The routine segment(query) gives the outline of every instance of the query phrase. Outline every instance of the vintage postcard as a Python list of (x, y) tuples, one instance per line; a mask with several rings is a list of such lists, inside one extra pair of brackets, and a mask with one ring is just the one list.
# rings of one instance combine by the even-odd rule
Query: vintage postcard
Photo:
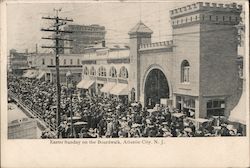
[(220, 1), (84, 1), (25, 1), (1, 1), (1, 137), (2, 167), (11, 167), (249, 167), (249, 73), (248, 30), (249, 32), (248, 2), (242, 0)]

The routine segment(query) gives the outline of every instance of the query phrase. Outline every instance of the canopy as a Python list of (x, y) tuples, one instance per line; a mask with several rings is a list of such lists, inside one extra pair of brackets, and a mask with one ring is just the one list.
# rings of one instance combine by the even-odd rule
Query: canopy
[(230, 121), (240, 123), (246, 125), (246, 116), (247, 118), (246, 112), (247, 108), (246, 110), (246, 94), (243, 88), (243, 92), (240, 99), (238, 103), (233, 110), (232, 110), (228, 119)]
[(27, 77), (29, 75), (30, 71), (26, 71), (22, 76), (23, 77)]
[(37, 77), (35, 78), (40, 79), (45, 75), (45, 72), (44, 71), (40, 71)]
[(152, 109), (147, 109), (148, 112), (153, 113), (151, 112), (156, 112), (158, 110)]
[(203, 123), (211, 121), (210, 120), (202, 118), (197, 118), (194, 120), (200, 123)]
[(29, 78), (36, 78), (36, 77), (38, 74), (39, 73), (35, 70), (34, 69), (28, 77)]
[(140, 104), (136, 103), (132, 103), (131, 106), (138, 106)]
[(184, 116), (186, 114), (180, 113), (174, 113), (171, 115), (178, 118)]
[(116, 85), (110, 90), (110, 94), (117, 95), (128, 95), (129, 94), (128, 85), (129, 84), (122, 84), (120, 83)]
[(90, 80), (86, 80), (84, 79), (77, 84), (77, 88), (88, 89), (94, 84), (94, 81)]
[(187, 119), (188, 119), (195, 122), (202, 123), (209, 122), (212, 121), (204, 118), (194, 118), (196, 119), (188, 117)]
[(73, 124), (75, 125), (87, 125), (89, 123), (80, 121), (75, 123)]
[(109, 93), (109, 92), (115, 85), (116, 84), (112, 82), (108, 82), (105, 84), (104, 85), (100, 90), (100, 91), (105, 93)]
[[(73, 115), (72, 120), (80, 120), (81, 118), (82, 117), (74, 116)], [(68, 117), (68, 120), (71, 120), (71, 117)]]
[(35, 70), (27, 70), (25, 74), (24, 73), (23, 77), (31, 78), (35, 78), (37, 75), (37, 71)]

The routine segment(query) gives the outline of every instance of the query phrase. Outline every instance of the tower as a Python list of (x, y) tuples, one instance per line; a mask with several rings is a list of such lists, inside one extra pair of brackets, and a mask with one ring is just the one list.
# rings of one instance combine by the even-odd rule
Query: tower
[[(237, 89), (239, 85), (237, 65), (236, 61), (237, 55), (237, 30), (235, 25), (239, 24), (242, 6), (234, 3), (230, 4), (221, 4), (199, 2), (176, 9), (170, 11), (171, 20), (173, 29), (173, 41), (176, 47), (173, 54), (175, 63), (174, 72), (176, 77), (174, 90), (175, 96), (184, 97), (181, 95), (190, 95), (195, 101), (195, 117), (204, 117), (208, 115), (228, 115), (228, 111), (233, 108), (237, 101)], [(182, 80), (182, 67), (184, 60), (188, 68), (188, 82)], [(186, 98), (185, 96), (182, 101)]]
[(154, 32), (149, 28), (145, 25), (145, 24), (140, 21), (129, 31), (128, 35), (129, 33), (130, 43), (129, 41), (130, 49), (130, 64), (129, 83), (129, 91), (135, 90), (135, 100), (138, 101), (139, 101), (140, 89), (140, 62), (139, 47), (142, 43), (143, 44), (151, 43), (151, 34)]

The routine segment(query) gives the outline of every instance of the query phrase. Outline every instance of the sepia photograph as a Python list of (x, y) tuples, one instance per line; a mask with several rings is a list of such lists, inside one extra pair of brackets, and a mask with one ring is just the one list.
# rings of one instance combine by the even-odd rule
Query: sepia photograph
[(168, 3), (115, 3), (49, 4), (15, 3), (7, 5), (7, 46), (8, 52), (7, 77), (8, 99), (8, 139), (79, 138), (129, 138), (152, 137), (191, 137), (246, 136), (246, 120), (247, 116), (245, 82), (245, 57), (244, 53), (245, 19), (244, 3), (238, 1), (229, 3), (192, 2)]
[(249, 166), (249, 28), (249, 3), (244, 0), (212, 1), (153, 1), (149, 0), (131, 1), (126, 0), (114, 1), (103, 1), (99, 0), (87, 1), (70, 0), (66, 1), (51, 1), (9, 0), (1, 2), (1, 109), (1, 166), (8, 168), (27, 167), (140, 167), (245, 167)]

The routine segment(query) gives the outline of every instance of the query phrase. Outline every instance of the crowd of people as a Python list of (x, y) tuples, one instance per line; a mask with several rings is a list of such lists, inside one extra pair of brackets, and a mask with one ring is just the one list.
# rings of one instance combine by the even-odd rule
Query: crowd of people
[(207, 119), (207, 121), (203, 123), (194, 122), (194, 119), (188, 117), (180, 111), (169, 107), (160, 106), (151, 113), (138, 102), (132, 102), (125, 104), (120, 101), (117, 97), (98, 95), (80, 95), (76, 88), (71, 88), (70, 90), (66, 87), (62, 87), (61, 92), (61, 114), (59, 127), (57, 126), (56, 117), (56, 103), (57, 97), (55, 84), (35, 79), (26, 78), (13, 76), (9, 76), (8, 81), (8, 90), (15, 95), (30, 108), (34, 110), (39, 117), (49, 126), (42, 134), (42, 138), (56, 138), (56, 134), (61, 138), (118, 138), (127, 137), (131, 138), (146, 137), (191, 137), (214, 136), (238, 136), (242, 135), (242, 128), (234, 129), (226, 120), (211, 118)]

